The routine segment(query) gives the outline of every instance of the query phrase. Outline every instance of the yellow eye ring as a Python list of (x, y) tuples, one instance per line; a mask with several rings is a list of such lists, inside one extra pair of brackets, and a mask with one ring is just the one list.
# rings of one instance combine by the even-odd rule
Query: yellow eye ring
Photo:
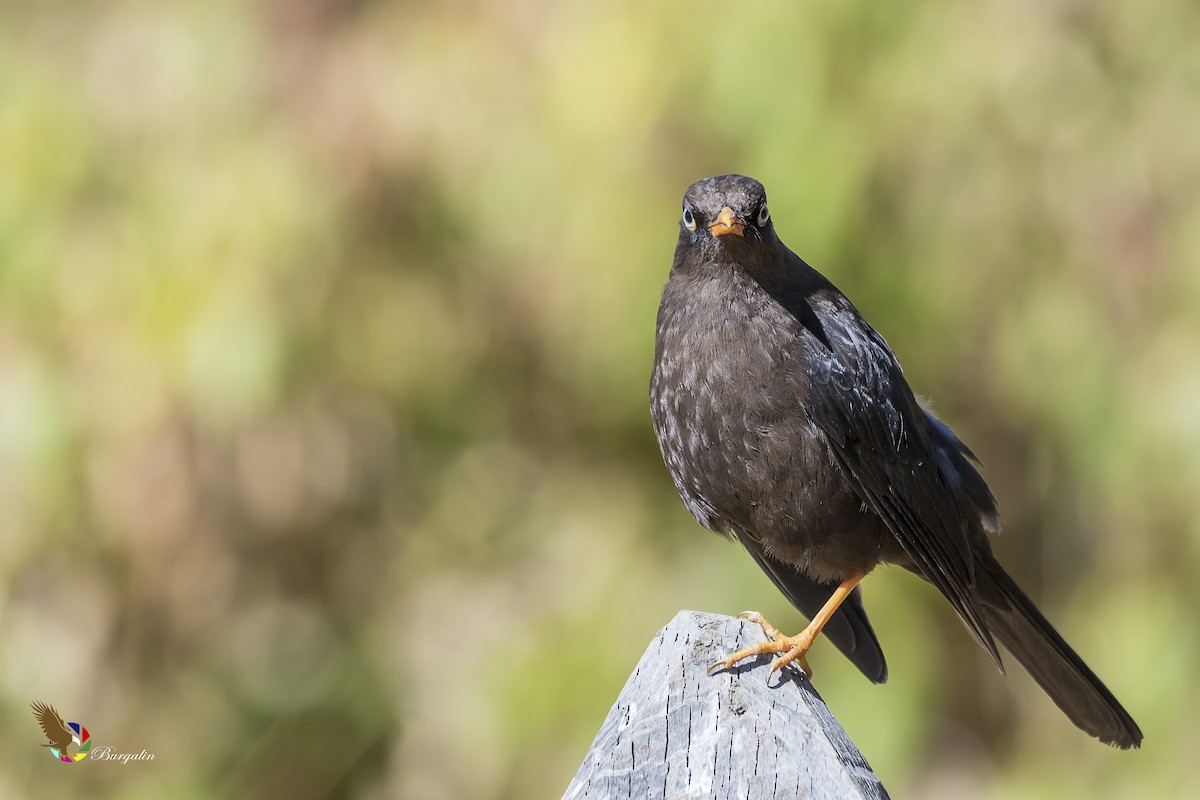
[(697, 228), (697, 224), (694, 216), (691, 210), (687, 208), (685, 208), (682, 220), (684, 225), (687, 230), (694, 232)]
[(770, 218), (770, 213), (767, 206), (764, 202), (758, 212), (756, 220), (756, 225), (761, 228), (769, 222)]

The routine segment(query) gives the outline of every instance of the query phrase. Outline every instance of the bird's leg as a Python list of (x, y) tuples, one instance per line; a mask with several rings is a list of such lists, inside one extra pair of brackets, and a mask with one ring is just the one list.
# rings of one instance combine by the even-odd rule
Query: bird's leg
[(743, 659), (768, 653), (783, 654), (773, 661), (768, 678), (776, 671), (793, 662), (797, 662), (811, 681), (812, 671), (807, 662), (806, 654), (827, 622), (867, 573), (862, 572), (853, 574), (841, 583), (818, 613), (814, 616), (805, 630), (794, 636), (786, 636), (776, 629), (759, 612), (744, 612), (740, 616), (760, 625), (772, 641), (761, 642), (731, 654), (709, 667), (708, 674), (721, 669), (728, 669)]

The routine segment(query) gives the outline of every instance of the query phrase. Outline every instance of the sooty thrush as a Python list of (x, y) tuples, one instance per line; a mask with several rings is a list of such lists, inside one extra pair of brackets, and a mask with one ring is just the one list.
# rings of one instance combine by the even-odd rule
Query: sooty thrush
[(1133, 719), (994, 559), (986, 534), (1000, 528), (995, 499), (974, 465), (974, 454), (914, 397), (889, 346), (832, 283), (789, 250), (777, 236), (761, 183), (741, 175), (727, 175), (698, 181), (686, 191), (675, 257), (659, 308), (650, 401), (654, 429), (667, 467), (683, 501), (701, 525), (739, 540), (785, 596), (812, 621), (801, 635), (786, 637), (753, 612), (772, 640), (733, 654), (713, 666), (724, 669), (751, 655), (778, 653), (771, 672), (795, 660), (810, 674), (805, 653), (821, 630), (872, 682), (883, 683), (888, 675), (883, 653), (864, 609), (858, 582), (880, 563), (900, 565), (933, 584), (948, 600), (968, 630), (1003, 673), (995, 639), (1005, 646), (1077, 726), (1103, 742), (1124, 748), (1139, 746), (1143, 736)]

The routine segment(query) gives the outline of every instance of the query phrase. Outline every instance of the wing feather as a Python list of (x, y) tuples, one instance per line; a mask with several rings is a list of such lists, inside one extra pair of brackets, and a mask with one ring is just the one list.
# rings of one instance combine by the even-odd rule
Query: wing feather
[(940, 443), (930, 441), (938, 433), (904, 381), (899, 364), (884, 340), (866, 324), (844, 296), (830, 288), (807, 297), (821, 325), (821, 343), (812, 347), (806, 367), (809, 380), (805, 401), (806, 411), (825, 435), (831, 454), (856, 492), (882, 519), (921, 573), (948, 599), (972, 635), (1003, 672), (999, 655), (973, 590), (975, 579), (968, 515), (972, 513), (949, 485), (937, 455)]

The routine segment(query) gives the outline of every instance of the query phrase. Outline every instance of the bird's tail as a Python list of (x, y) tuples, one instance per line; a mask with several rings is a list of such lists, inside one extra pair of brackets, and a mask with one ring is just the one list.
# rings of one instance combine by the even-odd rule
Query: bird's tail
[(1142, 733), (1135, 721), (1091, 670), (1063, 639), (997, 562), (988, 556), (977, 567), (980, 601), (990, 631), (1014, 656), (1076, 726), (1103, 742), (1123, 749), (1141, 746)]

